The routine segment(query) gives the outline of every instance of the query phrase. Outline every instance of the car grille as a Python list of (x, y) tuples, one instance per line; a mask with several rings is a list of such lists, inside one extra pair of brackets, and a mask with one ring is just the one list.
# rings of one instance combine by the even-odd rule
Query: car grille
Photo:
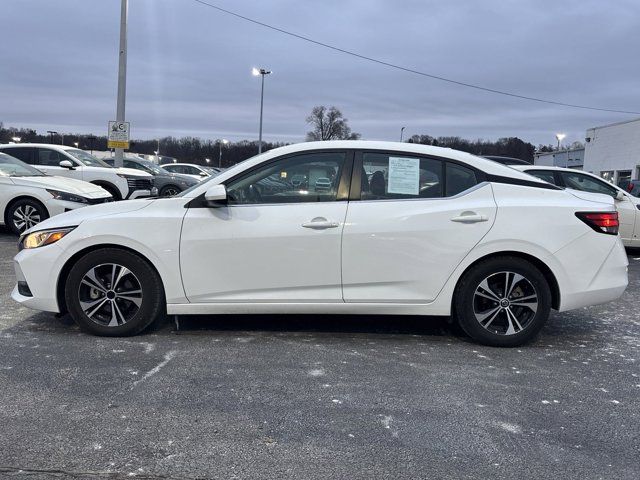
[(141, 190), (151, 190), (153, 187), (153, 179), (145, 179), (131, 178), (127, 178), (128, 186), (130, 191)]
[(87, 199), (89, 204), (92, 205), (100, 204), (105, 203), (112, 202), (114, 201), (113, 197), (109, 196), (111, 197), (101, 198), (91, 198)]

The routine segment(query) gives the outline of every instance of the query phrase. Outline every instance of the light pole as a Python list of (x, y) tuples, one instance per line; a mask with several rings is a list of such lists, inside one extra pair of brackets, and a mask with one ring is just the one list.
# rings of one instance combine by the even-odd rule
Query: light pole
[(400, 140), (401, 143), (403, 140), (403, 133), (406, 127), (403, 126), (401, 129)]
[(225, 145), (229, 143), (229, 141), (225, 139), (223, 139), (219, 141), (219, 158), (218, 167), (221, 168), (222, 152), (222, 148), (223, 144)]
[(159, 156), (160, 150), (160, 139), (157, 139), (157, 147), (156, 156)]
[[(120, 28), (119, 51), (118, 85), (117, 92), (117, 104), (116, 121), (120, 122), (124, 122), (125, 118), (126, 82), (127, 52), (127, 29), (128, 7), (128, 0), (121, 0), (121, 13)], [(123, 166), (124, 149), (115, 148), (114, 166), (119, 167)]]
[(57, 135), (59, 133), (56, 131), (48, 131), (46, 132), (50, 134), (50, 143), (53, 144), (53, 135)]
[(558, 133), (554, 136), (556, 136), (557, 142), (557, 149), (559, 152), (560, 148), (560, 143), (565, 137), (566, 139), (566, 134), (562, 133)]
[(261, 91), (260, 112), (259, 135), (259, 140), (258, 153), (260, 154), (262, 151), (262, 135), (263, 113), (264, 87), (264, 79), (265, 75), (271, 74), (272, 72), (262, 68), (259, 69), (255, 67), (252, 70), (252, 74), (255, 76), (261, 75)]

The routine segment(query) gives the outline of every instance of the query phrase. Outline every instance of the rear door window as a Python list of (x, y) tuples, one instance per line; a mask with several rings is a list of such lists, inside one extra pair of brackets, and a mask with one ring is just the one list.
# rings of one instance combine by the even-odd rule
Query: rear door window
[(11, 147), (9, 148), (5, 148), (0, 151), (20, 160), (28, 164), (34, 164), (33, 153), (34, 149), (25, 147)]
[(478, 179), (475, 171), (463, 165), (438, 159), (419, 157), (414, 157), (409, 154), (394, 154), (365, 152), (362, 156), (361, 189), (361, 200), (368, 200), (409, 199), (418, 198), (438, 198), (455, 196), (478, 184)]

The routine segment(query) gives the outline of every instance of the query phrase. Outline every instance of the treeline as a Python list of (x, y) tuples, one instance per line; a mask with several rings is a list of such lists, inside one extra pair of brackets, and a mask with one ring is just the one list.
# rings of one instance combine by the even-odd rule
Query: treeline
[[(152, 154), (159, 149), (160, 155), (174, 157), (182, 161), (206, 165), (206, 159), (210, 158), (210, 165), (218, 165), (219, 153), (222, 145), (222, 166), (230, 166), (257, 154), (258, 150), (258, 142), (245, 140), (221, 145), (219, 141), (202, 139), (194, 137), (164, 137), (159, 140), (132, 140), (129, 152), (133, 153)], [(478, 155), (496, 155), (513, 157), (533, 162), (534, 146), (516, 137), (501, 138), (496, 141), (478, 140), (473, 141), (453, 136), (434, 137), (427, 135), (412, 135), (407, 142), (452, 148)], [(82, 149), (103, 151), (107, 150), (107, 136), (100, 136), (75, 134), (40, 134), (31, 129), (4, 127), (0, 122), (0, 143), (9, 143), (16, 137), (23, 143), (52, 143), (78, 147)], [(263, 151), (282, 146), (287, 143), (272, 143), (264, 142)], [(547, 147), (540, 146), (543, 152)]]
[[(258, 142), (245, 140), (226, 144), (213, 140), (204, 140), (194, 137), (165, 137), (158, 140), (135, 140), (131, 142), (131, 147), (127, 152), (153, 155), (159, 149), (160, 155), (174, 157), (180, 161), (206, 165), (206, 159), (210, 158), (210, 165), (218, 166), (220, 147), (222, 147), (222, 166), (226, 167), (237, 163), (258, 154)], [(107, 136), (101, 136), (77, 134), (40, 134), (32, 129), (5, 128), (0, 122), (0, 143), (8, 143), (19, 137), (21, 143), (50, 143), (74, 146), (86, 150), (107, 151)], [(263, 142), (263, 151), (286, 145), (286, 143), (275, 143)]]
[(437, 137), (432, 137), (428, 135), (414, 135), (408, 139), (408, 142), (445, 147), (459, 150), (478, 155), (485, 155), (506, 156), (521, 159), (533, 163), (533, 157), (536, 149), (533, 145), (522, 140), (516, 137), (509, 137), (501, 138), (494, 142), (480, 139), (472, 141), (457, 137), (449, 137), (445, 136)]

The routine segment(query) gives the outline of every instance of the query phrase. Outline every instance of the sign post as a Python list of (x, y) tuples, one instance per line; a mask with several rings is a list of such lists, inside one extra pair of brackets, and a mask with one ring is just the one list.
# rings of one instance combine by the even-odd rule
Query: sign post
[(127, 150), (130, 146), (130, 123), (122, 121), (109, 121), (108, 128), (108, 148)]

